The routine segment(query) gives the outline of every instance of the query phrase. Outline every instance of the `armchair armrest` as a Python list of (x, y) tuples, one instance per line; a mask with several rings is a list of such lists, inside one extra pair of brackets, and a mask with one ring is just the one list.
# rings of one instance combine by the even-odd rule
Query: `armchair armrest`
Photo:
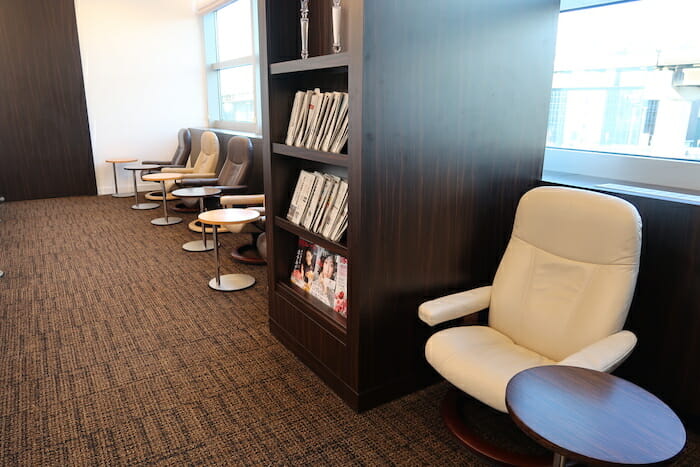
[(604, 372), (611, 372), (621, 364), (629, 355), (635, 347), (637, 339), (634, 333), (624, 330), (604, 338), (587, 346), (557, 363), (559, 365), (573, 366), (591, 369)]
[[(153, 169), (156, 170), (161, 170), (164, 168), (183, 168), (187, 167), (185, 165), (167, 164), (157, 164), (160, 165), (160, 169)], [(142, 162), (145, 164), (148, 162)], [(156, 163), (154, 162), (153, 162), (154, 164)]]
[(216, 184), (219, 180), (216, 178), (191, 178), (187, 177), (175, 182), (179, 185), (191, 187), (198, 186), (196, 187), (203, 186), (210, 186)]
[(248, 185), (231, 185), (227, 186), (213, 186), (222, 190), (222, 195), (241, 195), (246, 193), (248, 189)]
[(488, 308), (490, 303), (491, 293), (492, 286), (486, 286), (467, 291), (449, 295), (425, 302), (419, 306), (419, 315), (420, 319), (431, 326), (462, 317)]
[(225, 207), (237, 206), (246, 205), (260, 205), (264, 204), (264, 194), (258, 194), (256, 195), (236, 195), (222, 196), (220, 199), (220, 204)]
[(141, 164), (151, 164), (165, 166), (174, 166), (172, 165), (171, 164), (171, 160), (166, 160), (168, 161), (141, 161)]
[(161, 170), (161, 171), (165, 173), (175, 173), (190, 174), (194, 173), (194, 168), (182, 167), (166, 167)]
[[(192, 179), (211, 178), (216, 178), (218, 174), (214, 173), (183, 173), (183, 179)], [(173, 170), (177, 170), (175, 169), (170, 169)]]

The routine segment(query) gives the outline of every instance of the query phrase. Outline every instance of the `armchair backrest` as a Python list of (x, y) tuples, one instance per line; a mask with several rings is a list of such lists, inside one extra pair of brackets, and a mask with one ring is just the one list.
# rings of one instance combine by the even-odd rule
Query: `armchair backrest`
[(186, 163), (190, 155), (191, 149), (191, 134), (190, 130), (186, 128), (181, 128), (178, 133), (178, 145), (171, 161), (171, 165), (185, 166)]
[(639, 265), (641, 242), (641, 219), (633, 205), (619, 198), (589, 191), (558, 187), (540, 187), (527, 192), (518, 204), (512, 235), (494, 280), (489, 315), (489, 325), (512, 339), (517, 344), (557, 361), (596, 341), (621, 330), (625, 322), (634, 291)]
[(207, 131), (201, 135), (201, 147), (200, 152), (193, 166), (194, 173), (215, 173), (219, 157), (219, 142), (217, 137), (213, 132)]
[(218, 184), (222, 186), (226, 186), (245, 185), (252, 171), (253, 161), (253, 145), (249, 138), (240, 136), (236, 136), (229, 139), (227, 146), (227, 156), (219, 175)]

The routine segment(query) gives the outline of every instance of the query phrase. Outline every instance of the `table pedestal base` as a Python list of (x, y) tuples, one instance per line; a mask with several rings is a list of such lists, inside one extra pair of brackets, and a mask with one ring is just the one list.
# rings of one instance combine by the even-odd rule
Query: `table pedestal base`
[(207, 241), (205, 246), (203, 240), (198, 240), (192, 241), (186, 243), (182, 245), (183, 250), (191, 252), (201, 252), (210, 251), (214, 249), (214, 244), (213, 240)]
[(553, 467), (566, 467), (567, 462), (565, 457), (557, 453), (554, 453), (553, 463)]
[(117, 198), (133, 197), (135, 195), (132, 193), (115, 193), (110, 196)]
[(172, 217), (168, 216), (170, 217), (164, 217), (152, 219), (151, 222), (152, 224), (160, 226), (171, 225), (179, 223), (183, 220), (182, 219), (177, 217)]
[(255, 284), (255, 278), (246, 274), (229, 274), (220, 276), (220, 281), (218, 285), (216, 277), (209, 281), (209, 287), (215, 290), (222, 291), (234, 291), (244, 289), (250, 287)]
[(131, 206), (132, 209), (137, 210), (147, 210), (154, 209), (159, 207), (159, 203), (139, 203)]

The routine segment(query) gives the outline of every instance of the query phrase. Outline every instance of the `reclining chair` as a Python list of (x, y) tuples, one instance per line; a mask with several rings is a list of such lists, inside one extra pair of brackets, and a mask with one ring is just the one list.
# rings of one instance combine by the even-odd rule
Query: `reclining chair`
[[(247, 182), (249, 177), (252, 172), (253, 162), (253, 146), (250, 138), (239, 136), (235, 136), (228, 140), (226, 159), (220, 171), (218, 178), (189, 178), (176, 181), (177, 188), (197, 187), (205, 186), (218, 188), (222, 190), (222, 195), (245, 194), (248, 189)], [(187, 211), (196, 210), (197, 199), (185, 200), (173, 208), (174, 210)]]
[[(188, 162), (188, 167), (166, 167), (160, 170), (165, 173), (178, 173), (183, 174), (183, 178), (211, 178), (216, 177), (215, 170), (218, 163), (219, 155), (219, 144), (218, 139), (213, 132), (207, 131), (201, 135), (201, 150), (193, 166), (190, 166), (192, 158)], [(165, 184), (167, 194), (167, 200), (177, 199), (169, 193), (176, 188), (175, 182), (166, 181)], [(146, 194), (146, 199), (162, 201), (162, 195), (159, 191)]]
[[(428, 339), (425, 349), (426, 359), (433, 368), (457, 388), (500, 412), (507, 412), (505, 401), (506, 386), (511, 378), (520, 371), (542, 365), (567, 365), (611, 372), (627, 358), (636, 344), (636, 335), (623, 329), (633, 295), (638, 271), (641, 242), (641, 218), (631, 203), (615, 197), (588, 191), (558, 187), (539, 187), (523, 195), (518, 206), (511, 238), (491, 285), (447, 296), (423, 303), (419, 308), (419, 318), (432, 327), (488, 308), (488, 326), (456, 326), (436, 332)], [(480, 438), (463, 423), (457, 414), (457, 395), (452, 391), (443, 402), (442, 413), (448, 428), (470, 448), (495, 460), (507, 462), (509, 454)]]
[[(178, 131), (178, 145), (171, 160), (161, 161), (142, 161), (141, 164), (154, 164), (162, 166), (160, 167), (185, 167), (191, 151), (191, 134), (190, 130), (186, 128), (183, 128)], [(159, 171), (161, 169), (155, 169), (153, 170), (142, 171), (142, 175)]]

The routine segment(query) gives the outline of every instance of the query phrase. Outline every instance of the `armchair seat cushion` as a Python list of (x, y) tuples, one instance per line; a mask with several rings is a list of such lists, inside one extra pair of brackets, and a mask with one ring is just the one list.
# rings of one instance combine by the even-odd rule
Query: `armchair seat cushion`
[(537, 366), (557, 364), (555, 362), (541, 355), (516, 344), (508, 337), (492, 328), (483, 326), (459, 326), (440, 331), (429, 338), (425, 349), (426, 359), (436, 371), (458, 388), (494, 408), (503, 412), (507, 412), (505, 401), (506, 386), (511, 378), (520, 371)]

